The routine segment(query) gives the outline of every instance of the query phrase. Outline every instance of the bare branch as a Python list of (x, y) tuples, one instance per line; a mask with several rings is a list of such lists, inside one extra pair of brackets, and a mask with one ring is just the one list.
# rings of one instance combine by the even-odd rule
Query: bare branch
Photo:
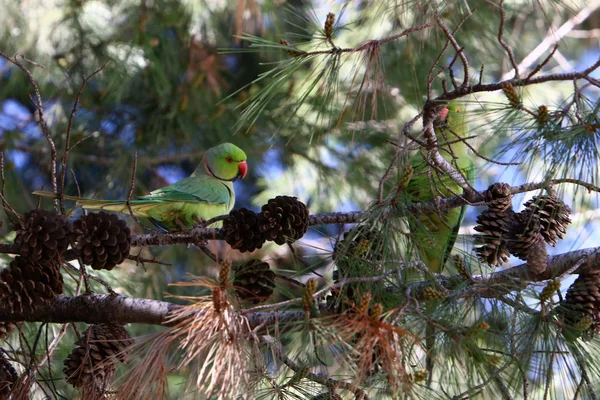
[[(0, 55), (8, 61), (18, 67), (23, 71), (34, 90), (36, 107), (39, 117), (39, 123), (42, 131), (47, 141), (50, 148), (51, 160), (51, 176), (52, 188), (55, 193), (58, 193), (57, 178), (57, 154), (56, 147), (45, 119), (43, 104), (39, 88), (35, 79), (31, 73), (18, 59), (19, 55), (28, 62), (39, 67), (43, 67), (41, 65), (29, 60), (20, 54), (18, 53), (13, 57), (8, 56), (5, 52), (0, 51)], [(55, 208), (58, 204), (58, 200), (54, 200)]]
[(504, 0), (500, 0), (498, 5), (494, 3), (490, 0), (486, 0), (487, 3), (499, 9), (500, 21), (498, 32), (498, 41), (505, 50), (508, 56), (514, 72), (514, 78), (519, 78), (519, 66), (518, 66), (511, 47), (507, 44), (503, 37), (505, 24), (505, 11), (503, 6)]
[[(578, 14), (571, 18), (558, 29), (551, 27), (545, 39), (526, 57), (521, 62), (517, 67), (518, 70), (524, 70), (528, 68), (548, 49), (557, 43), (575, 27), (584, 21), (596, 10), (600, 7), (600, 0), (594, 0), (580, 11)], [(501, 80), (505, 80), (515, 75), (515, 68), (502, 76)]]
[(92, 78), (106, 67), (111, 62), (109, 61), (103, 65), (86, 78), (84, 80), (80, 86), (79, 90), (72, 108), (66, 131), (65, 148), (61, 162), (61, 176), (58, 197), (60, 209), (63, 214), (65, 213), (63, 202), (64, 200), (64, 192), (67, 170), (67, 163), (69, 152), (73, 147), (71, 147), (70, 142), (72, 131), (72, 126), (79, 102), (85, 86)]
[(443, 31), (454, 48), (462, 62), (463, 66), (463, 81), (461, 85), (462, 87), (466, 87), (468, 85), (470, 70), (469, 64), (463, 49), (458, 43), (456, 39), (453, 34), (440, 16), (436, 13), (435, 18), (438, 25)]

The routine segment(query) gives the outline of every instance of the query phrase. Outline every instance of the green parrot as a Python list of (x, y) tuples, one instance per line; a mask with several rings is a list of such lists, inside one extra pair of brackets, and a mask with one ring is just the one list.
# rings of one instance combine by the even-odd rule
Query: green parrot
[[(421, 259), (431, 272), (438, 273), (443, 269), (456, 240), (458, 231), (466, 210), (466, 206), (420, 214), (409, 219), (409, 229), (417, 238), (417, 247)], [(475, 177), (473, 160), (467, 155), (467, 146), (464, 141), (460, 140), (465, 138), (467, 131), (465, 119), (464, 107), (457, 103), (451, 102), (439, 112), (436, 130), (440, 153), (457, 171), (461, 172), (468, 182), (473, 186)], [(447, 198), (462, 194), (463, 190), (458, 183), (444, 173), (428, 166), (421, 154), (417, 154), (409, 160), (413, 168), (413, 174), (405, 190), (412, 202), (432, 202), (436, 197)]]
[[(230, 143), (223, 143), (206, 151), (200, 164), (190, 176), (170, 185), (154, 191), (147, 195), (138, 197), (130, 201), (130, 206), (134, 216), (147, 218), (158, 228), (165, 231), (183, 226), (192, 227), (198, 219), (208, 220), (214, 217), (229, 213), (235, 202), (233, 183), (240, 175), (243, 179), (247, 172), (246, 154), (238, 147)], [(65, 199), (71, 200), (86, 209), (98, 209), (126, 213), (130, 212), (125, 200), (102, 200), (88, 199), (71, 196), (64, 196)], [(57, 198), (55, 193), (35, 191), (34, 195)], [(220, 226), (219, 222), (211, 226)]]
[[(457, 208), (438, 210), (409, 217), (409, 227), (411, 232), (417, 239), (415, 243), (422, 262), (426, 265), (432, 273), (438, 273), (442, 271), (454, 246), (460, 226), (466, 211), (466, 206)], [(463, 106), (455, 102), (451, 102), (439, 112), (435, 130), (439, 146), (440, 154), (458, 171), (463, 175), (470, 184), (474, 185), (475, 175), (474, 163), (467, 153), (467, 146), (464, 141), (467, 133), (467, 125), (465, 119), (465, 110)], [(436, 197), (447, 198), (462, 194), (463, 190), (459, 184), (443, 172), (431, 168), (419, 153), (410, 159), (410, 163), (413, 168), (413, 175), (405, 190), (412, 202), (432, 202)], [(425, 335), (426, 369), (429, 373), (427, 383), (429, 387), (433, 376), (436, 330), (432, 325), (426, 324)], [(425, 310), (434, 311), (426, 305)]]

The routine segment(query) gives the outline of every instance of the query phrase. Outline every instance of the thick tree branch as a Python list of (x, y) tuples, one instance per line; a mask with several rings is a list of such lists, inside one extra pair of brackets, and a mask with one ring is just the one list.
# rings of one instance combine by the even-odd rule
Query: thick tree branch
[[(55, 323), (83, 322), (90, 323), (116, 323), (120, 324), (135, 323), (154, 325), (163, 325), (167, 319), (169, 312), (183, 306), (172, 303), (149, 299), (130, 298), (113, 295), (80, 295), (75, 297), (61, 296), (51, 304), (40, 308), (30, 314), (13, 314), (7, 309), (0, 307), (0, 321), (39, 321)], [(528, 284), (555, 278), (569, 272), (574, 274), (589, 273), (593, 271), (600, 271), (600, 247), (573, 251), (548, 258), (548, 267), (542, 274), (533, 274), (525, 263), (502, 271), (472, 277), (472, 284), (463, 289), (466, 297), (475, 293), (482, 297), (497, 297), (520, 288), (525, 288)], [(291, 301), (267, 306), (271, 310), (252, 312), (240, 310), (247, 317), (252, 328), (276, 323), (281, 324), (302, 320), (306, 317), (302, 309), (283, 311), (279, 308), (302, 303), (302, 297)], [(456, 280), (465, 280), (457, 275), (456, 277), (441, 277), (440, 283), (451, 287)], [(344, 282), (333, 284), (315, 293), (315, 296), (321, 296), (334, 287), (354, 281), (349, 279)], [(376, 281), (391, 275), (392, 270), (381, 276), (360, 278), (354, 280), (367, 281)], [(579, 263), (580, 265), (573, 271), (569, 271)]]
[(175, 304), (156, 300), (123, 297), (114, 295), (97, 295), (61, 296), (51, 304), (37, 309), (32, 314), (12, 314), (8, 309), (0, 308), (0, 321), (34, 321), (59, 323), (84, 322), (89, 324), (112, 323), (118, 324), (137, 323), (153, 325), (161, 325), (165, 322), (168, 312), (180, 306)]

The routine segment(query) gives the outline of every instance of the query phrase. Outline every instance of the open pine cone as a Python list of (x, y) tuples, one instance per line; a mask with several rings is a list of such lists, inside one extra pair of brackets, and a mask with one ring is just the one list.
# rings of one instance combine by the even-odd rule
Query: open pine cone
[(537, 215), (539, 217), (541, 228), (541, 233), (547, 243), (554, 247), (558, 240), (563, 238), (566, 233), (567, 226), (571, 223), (570, 216), (571, 211), (568, 206), (554, 195), (544, 195), (542, 196), (537, 196), (528, 201), (524, 204), (525, 208), (524, 212)]
[(258, 259), (254, 259), (237, 267), (233, 284), (238, 295), (242, 299), (255, 303), (255, 304), (266, 301), (272, 295), (275, 284), (275, 273), (269, 269), (269, 264)]
[(34, 262), (56, 262), (69, 245), (67, 220), (65, 216), (52, 211), (37, 209), (25, 213), (19, 224), (15, 227), (16, 235), (14, 242), (19, 246), (20, 255)]
[(242, 252), (251, 252), (262, 247), (266, 239), (259, 229), (258, 223), (259, 219), (257, 214), (252, 211), (245, 208), (237, 210), (233, 210), (229, 213), (229, 217), (224, 222), (223, 227), (225, 231), (225, 240), (232, 248)]
[(589, 327), (596, 327), (600, 326), (600, 274), (597, 273), (581, 274), (568, 289), (564, 299), (556, 310), (562, 317), (568, 334), (573, 334), (578, 335)]
[(259, 228), (267, 240), (271, 240), (280, 245), (289, 242), (293, 242), (302, 237), (307, 232), (309, 211), (307, 207), (295, 197), (285, 196), (278, 196), (267, 201), (269, 202), (262, 206), (262, 210), (259, 216)]
[(487, 194), (490, 198), (487, 209), (480, 214), (477, 219), (477, 224), (473, 230), (481, 233), (474, 235), (474, 243), (481, 246), (474, 248), (479, 259), (492, 265), (501, 265), (507, 262), (510, 256), (507, 246), (507, 240), (509, 228), (514, 222), (515, 214), (512, 208), (512, 195), (510, 189), (510, 185), (503, 183), (496, 183), (488, 188)]
[(119, 325), (102, 324), (98, 325), (92, 325), (84, 332), (76, 343), (77, 346), (65, 360), (63, 371), (69, 383), (76, 387), (81, 388), (84, 392), (103, 393), (108, 389), (116, 367), (116, 361), (125, 362), (127, 358), (127, 347), (133, 344), (133, 340), (125, 328)]
[(55, 300), (58, 295), (62, 294), (63, 290), (63, 279), (58, 267), (50, 264), (35, 263), (21, 256), (17, 256), (10, 264), (9, 267), (3, 269), (0, 273), (0, 301), (9, 306), (10, 310), (15, 313), (23, 313), (31, 312), (38, 307), (49, 303)]
[(507, 236), (507, 248), (509, 252), (520, 259), (527, 260), (530, 250), (539, 244), (543, 243), (544, 239), (541, 233), (541, 225), (540, 218), (535, 214), (522, 212), (515, 215), (515, 218), (509, 229)]
[(72, 235), (73, 249), (76, 255), (80, 257), (85, 264), (91, 265), (93, 269), (98, 270), (102, 269), (111, 270), (117, 265), (123, 262), (129, 255), (131, 241), (130, 230), (125, 221), (120, 219), (114, 214), (110, 214), (103, 211), (99, 213), (91, 213), (87, 215), (82, 215), (79, 219), (74, 222)]
[(11, 333), (22, 323), (20, 322), (0, 321), (0, 340), (4, 340), (8, 338)]

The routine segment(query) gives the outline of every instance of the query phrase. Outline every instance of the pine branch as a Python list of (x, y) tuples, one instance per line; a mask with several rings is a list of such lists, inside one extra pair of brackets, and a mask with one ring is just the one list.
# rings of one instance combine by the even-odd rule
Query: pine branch
[[(164, 325), (169, 313), (183, 306), (173, 303), (149, 299), (131, 298), (115, 295), (95, 295), (62, 296), (49, 305), (39, 308), (29, 314), (11, 313), (8, 308), (0, 308), (0, 321), (39, 321), (55, 323), (84, 322), (92, 324), (107, 323), (115, 323), (119, 324), (136, 323), (155, 325)], [(529, 284), (555, 278), (567, 272), (578, 274), (600, 271), (600, 247), (573, 251), (548, 258), (548, 268), (541, 274), (532, 274), (526, 263), (515, 267), (485, 275), (472, 275), (472, 284), (465, 287), (459, 297), (471, 297), (475, 291), (479, 297), (499, 298), (507, 292), (525, 287)], [(289, 322), (304, 321), (305, 313), (302, 309), (292, 310), (281, 310), (281, 308), (296, 304), (301, 305), (302, 297), (287, 301), (238, 311), (247, 317), (251, 327), (268, 326), (275, 324), (284, 325)], [(314, 293), (315, 298), (322, 296), (333, 288), (356, 282), (373, 282), (386, 278), (398, 271), (391, 270), (378, 277), (350, 278), (328, 286)], [(464, 282), (464, 278), (458, 275), (454, 277), (440, 277), (439, 283), (450, 288), (456, 286), (456, 282)], [(579, 263), (579, 267), (572, 271), (572, 267)], [(417, 283), (416, 286), (430, 283)]]
[(356, 400), (368, 400), (369, 398), (365, 392), (360, 387), (340, 380), (336, 380), (326, 376), (318, 375), (309, 371), (303, 371), (306, 369), (295, 362), (286, 355), (281, 343), (277, 343), (272, 346), (275, 356), (282, 361), (285, 365), (296, 373), (301, 373), (305, 378), (318, 383), (327, 387), (334, 392), (337, 389), (344, 389), (354, 394)]
[[(132, 235), (131, 247), (140, 247), (165, 246), (184, 244), (196, 244), (206, 240), (223, 240), (225, 236), (225, 230), (221, 228), (206, 228), (199, 226), (190, 230), (180, 232), (154, 233), (148, 234)], [(416, 213), (429, 211), (433, 209), (445, 210), (466, 205), (477, 206), (485, 204), (487, 190), (481, 191), (472, 190), (464, 195), (441, 199), (437, 201), (417, 203), (401, 206), (407, 211)], [(314, 226), (329, 224), (345, 224), (358, 223), (369, 215), (371, 211), (364, 210), (363, 211), (337, 212), (313, 214), (309, 215), (308, 226)], [(600, 187), (575, 179), (563, 178), (561, 179), (552, 179), (545, 181), (528, 183), (511, 187), (512, 195), (548, 188), (554, 185), (569, 183), (584, 187), (586, 190), (600, 193)], [(0, 253), (11, 254), (19, 254), (19, 247), (14, 244), (0, 244)], [(68, 251), (63, 258), (67, 261), (75, 259), (75, 255)], [(382, 217), (389, 215), (389, 210), (384, 210)]]
[(110, 323), (115, 324), (137, 323), (153, 325), (162, 325), (167, 319), (168, 313), (181, 306), (175, 304), (156, 300), (124, 297), (116, 295), (104, 294), (93, 294), (95, 295), (62, 296), (52, 303), (43, 307), (39, 307), (30, 314), (13, 314), (7, 309), (0, 309), (0, 321), (39, 321), (57, 323), (84, 322), (90, 324)]

